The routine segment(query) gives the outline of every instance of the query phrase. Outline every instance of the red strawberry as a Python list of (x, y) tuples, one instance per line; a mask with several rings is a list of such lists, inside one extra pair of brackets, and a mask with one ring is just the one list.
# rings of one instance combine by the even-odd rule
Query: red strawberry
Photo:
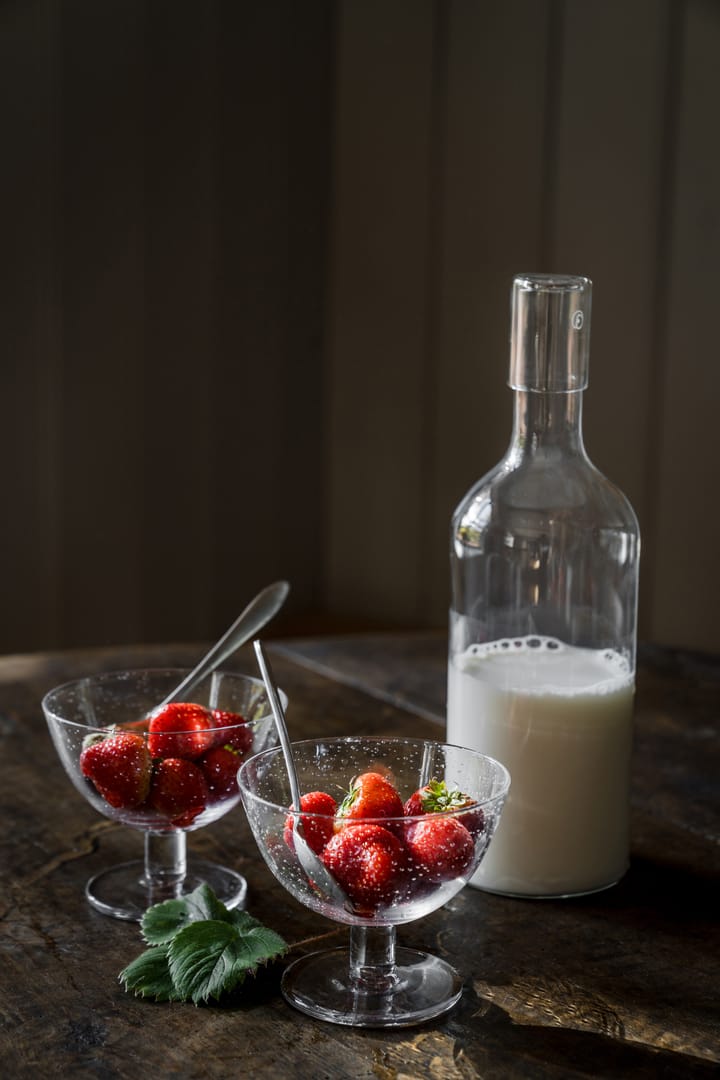
[(373, 909), (382, 903), (390, 903), (402, 885), (406, 864), (406, 854), (403, 846), (394, 834), (382, 826), (369, 823), (360, 823), (344, 828), (334, 834), (323, 851), (322, 858), (325, 865), (357, 907)]
[(384, 819), (403, 816), (403, 803), (394, 785), (384, 776), (377, 772), (367, 772), (356, 777), (351, 784), (350, 788), (339, 808), (337, 816), (337, 824), (343, 826), (367, 819)]
[(205, 776), (211, 801), (216, 802), (238, 793), (237, 774), (241, 761), (240, 755), (227, 746), (214, 746), (203, 755), (197, 762)]
[(152, 767), (152, 761), (144, 739), (140, 735), (129, 733), (120, 733), (91, 740), (80, 755), (80, 767), (83, 775), (87, 777), (106, 801), (116, 809), (136, 808), (144, 802), (149, 792)]
[(446, 881), (461, 875), (467, 871), (473, 860), (475, 848), (472, 836), (456, 816), (436, 814), (408, 822), (405, 832), (405, 840), (414, 874), (432, 882)]
[(164, 758), (155, 767), (149, 798), (149, 803), (152, 808), (170, 819), (171, 824), (177, 827), (187, 827), (204, 810), (209, 798), (208, 786), (202, 770), (194, 763), (182, 758)]
[[(316, 791), (301, 796), (301, 820), (303, 836), (313, 851), (320, 854), (334, 834), (334, 816), (337, 810), (337, 803), (333, 797), (323, 791)], [(293, 815), (288, 815), (284, 829), (284, 840), (290, 849), (294, 851), (293, 832)], [(308, 815), (324, 815), (321, 817), (314, 817)]]
[(153, 758), (197, 758), (213, 744), (209, 711), (199, 704), (183, 703), (171, 703), (153, 715), (150, 721), (148, 740), (148, 747)]
[(214, 736), (213, 745), (218, 746), (228, 746), (242, 754), (247, 753), (253, 746), (253, 730), (241, 714), (225, 710), (211, 709), (211, 723), (217, 729)]
[(458, 820), (468, 829), (473, 837), (482, 832), (484, 827), (484, 816), (482, 810), (471, 797), (461, 792), (456, 788), (448, 788), (446, 781), (431, 779), (427, 785), (413, 793), (404, 805), (405, 816), (417, 816), (432, 813), (441, 813), (476, 807), (471, 812), (458, 816)]

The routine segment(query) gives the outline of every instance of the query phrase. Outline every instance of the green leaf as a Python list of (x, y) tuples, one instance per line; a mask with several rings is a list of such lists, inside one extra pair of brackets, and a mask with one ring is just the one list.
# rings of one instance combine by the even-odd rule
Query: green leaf
[(232, 920), (251, 952), (254, 965), (263, 964), (284, 954), (287, 950), (287, 944), (281, 936), (244, 911), (240, 910), (231, 911)]
[(185, 1000), (190, 999), (195, 1003), (219, 997), (223, 991), (231, 991), (244, 980), (247, 968), (237, 953), (243, 951), (237, 930), (228, 923), (211, 920), (190, 925), (180, 932), (169, 946), (169, 962), (171, 977), (178, 992)]
[(421, 799), (423, 808), (427, 813), (438, 812), (443, 812), (461, 808), (468, 803), (468, 796), (460, 792), (457, 787), (449, 788), (445, 781), (433, 778), (426, 785)]
[(243, 982), (246, 975), (254, 973), (258, 965), (276, 957), (286, 951), (286, 945), (281, 937), (241, 911), (242, 919), (236, 919), (235, 924), (214, 920), (198, 922), (188, 926), (179, 932), (168, 947), (168, 956), (170, 972), (177, 993), (185, 1000), (190, 999), (196, 1004), (232, 991)]
[(196, 1004), (217, 998), (241, 985), (247, 974), (253, 974), (259, 965), (282, 955), (288, 948), (282, 937), (242, 910), (228, 910), (207, 885), (202, 885), (189, 895), (155, 905), (145, 912), (141, 925), (142, 934), (151, 946), (119, 975), (120, 981), (137, 995), (161, 1001), (192, 1001)]
[(147, 949), (133, 961), (120, 973), (119, 978), (127, 991), (133, 991), (136, 996), (153, 998), (157, 1001), (168, 1001), (177, 1000), (177, 994), (171, 977), (166, 947), (158, 946)]
[(217, 897), (213, 891), (207, 884), (203, 883), (191, 893), (184, 897), (194, 920), (203, 920), (212, 919), (225, 921), (231, 918), (232, 913)]
[(170, 942), (181, 929), (194, 922), (209, 919), (225, 921), (231, 918), (231, 913), (208, 886), (203, 883), (191, 893), (183, 897), (166, 901), (150, 907), (144, 914), (141, 921), (141, 931), (144, 938), (149, 945), (158, 945)]
[(360, 787), (353, 780), (347, 792), (342, 800), (338, 809), (338, 816), (345, 816), (351, 809), (358, 798), (360, 793)]

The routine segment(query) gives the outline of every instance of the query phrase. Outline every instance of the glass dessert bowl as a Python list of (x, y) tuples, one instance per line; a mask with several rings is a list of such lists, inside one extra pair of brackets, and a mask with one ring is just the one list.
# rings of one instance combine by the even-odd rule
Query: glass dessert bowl
[(144, 833), (144, 858), (109, 868), (90, 879), (85, 887), (88, 901), (103, 914), (138, 921), (150, 905), (182, 895), (205, 881), (228, 908), (244, 904), (247, 888), (244, 878), (231, 869), (205, 860), (187, 858), (186, 834), (216, 821), (240, 802), (236, 773), (242, 761), (276, 742), (276, 731), (263, 682), (243, 675), (217, 671), (192, 690), (192, 701), (158, 707), (188, 672), (167, 668), (109, 672), (82, 678), (49, 691), (41, 703), (55, 748), (72, 783), (101, 815)]
[(291, 744), (302, 797), (300, 813), (293, 809), (283, 750), (275, 746), (247, 759), (239, 770), (238, 781), (245, 810), (260, 851), (277, 880), (301, 903), (332, 920), (350, 925), (350, 946), (312, 953), (292, 962), (284, 972), (281, 987), (287, 1002), (313, 1017), (341, 1024), (382, 1027), (403, 1026), (423, 1022), (450, 1009), (461, 996), (462, 979), (448, 962), (423, 952), (395, 947), (396, 926), (421, 918), (446, 903), (461, 890), (475, 872), (494, 834), (509, 787), (509, 773), (499, 762), (477, 752), (432, 741), (384, 737), (312, 739)]

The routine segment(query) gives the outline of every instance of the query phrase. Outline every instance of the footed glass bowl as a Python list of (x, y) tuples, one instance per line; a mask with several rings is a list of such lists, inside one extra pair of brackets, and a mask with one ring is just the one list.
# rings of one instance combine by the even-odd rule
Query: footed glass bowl
[(92, 878), (86, 885), (87, 899), (102, 914), (138, 921), (149, 905), (190, 892), (205, 881), (228, 907), (243, 905), (246, 893), (245, 879), (231, 869), (206, 861), (186, 858), (186, 833), (211, 824), (238, 804), (237, 768), (248, 756), (272, 745), (278, 738), (262, 681), (242, 675), (217, 671), (192, 691), (192, 702), (166, 707), (159, 717), (157, 707), (188, 673), (178, 669), (141, 669), (88, 676), (52, 689), (41, 702), (57, 753), (72, 783), (100, 814), (145, 834), (144, 859), (111, 867)]
[[(495, 760), (470, 750), (431, 741), (400, 738), (355, 737), (318, 739), (292, 744), (302, 798), (302, 814), (291, 808), (290, 790), (282, 750), (276, 746), (250, 758), (240, 768), (238, 778), (243, 803), (259, 849), (275, 877), (300, 902), (332, 920), (350, 925), (350, 947), (308, 954), (289, 965), (283, 976), (282, 991), (287, 1001), (305, 1013), (327, 1021), (357, 1026), (403, 1026), (422, 1022), (449, 1010), (460, 997), (463, 982), (454, 968), (438, 957), (395, 946), (395, 926), (423, 917), (454, 897), (477, 869), (495, 831), (509, 787), (509, 772)], [(299, 858), (293, 826), (299, 817), (302, 836), (320, 861), (319, 867)]]

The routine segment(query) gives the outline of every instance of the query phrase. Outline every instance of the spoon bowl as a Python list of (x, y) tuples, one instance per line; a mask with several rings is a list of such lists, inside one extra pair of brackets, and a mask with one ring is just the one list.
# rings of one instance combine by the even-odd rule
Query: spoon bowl
[(278, 581), (262, 589), (245, 608), (226, 632), (210, 649), (194, 668), (152, 711), (157, 712), (172, 702), (188, 701), (193, 690), (231, 655), (247, 642), (275, 616), (284, 603), (290, 590), (286, 581)]

